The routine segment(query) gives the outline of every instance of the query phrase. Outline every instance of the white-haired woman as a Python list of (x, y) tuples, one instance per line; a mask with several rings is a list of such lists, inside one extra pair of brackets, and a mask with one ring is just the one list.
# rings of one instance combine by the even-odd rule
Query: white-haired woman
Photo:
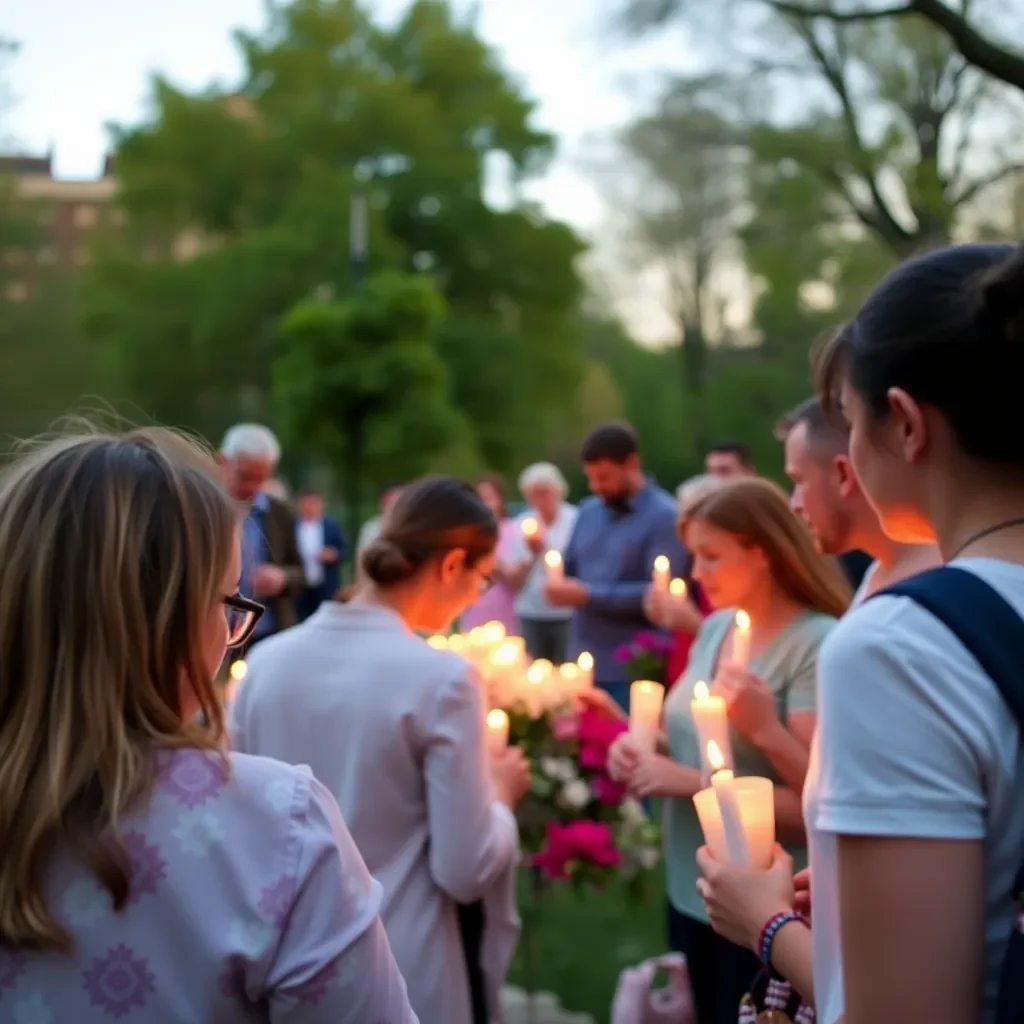
[[(576, 521), (577, 508), (565, 501), (569, 488), (560, 470), (551, 463), (542, 462), (530, 465), (519, 474), (518, 487), (528, 508), (518, 518), (512, 553), (512, 566), (508, 575), (517, 592), (515, 606), (521, 634), (533, 658), (545, 658), (557, 664), (565, 660), (572, 609), (550, 605), (544, 596), (545, 574), (543, 558), (548, 550), (563, 551), (568, 544)], [(522, 527), (527, 518), (535, 521), (538, 529), (528, 534)]]

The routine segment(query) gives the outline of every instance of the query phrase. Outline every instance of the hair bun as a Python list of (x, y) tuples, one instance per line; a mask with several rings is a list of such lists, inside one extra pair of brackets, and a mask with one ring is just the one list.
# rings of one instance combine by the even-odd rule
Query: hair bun
[(379, 585), (386, 586), (403, 581), (411, 575), (413, 568), (406, 556), (395, 542), (385, 537), (379, 537), (368, 545), (361, 557), (362, 568), (368, 578)]
[(980, 286), (980, 292), (982, 313), (991, 324), (1005, 333), (1007, 337), (1015, 340), (1019, 338), (1024, 339), (1024, 245), (1021, 245), (1004, 261), (985, 274)]

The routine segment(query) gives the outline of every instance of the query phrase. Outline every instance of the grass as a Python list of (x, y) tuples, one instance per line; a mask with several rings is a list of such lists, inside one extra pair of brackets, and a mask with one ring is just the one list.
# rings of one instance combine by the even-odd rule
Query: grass
[(546, 885), (538, 893), (526, 872), (521, 872), (519, 898), (523, 930), (509, 982), (531, 991), (551, 991), (568, 1011), (590, 1013), (598, 1024), (607, 1024), (619, 973), (646, 958), (666, 952), (664, 881), (661, 870), (651, 873), (646, 886), (646, 895), (639, 903), (618, 886), (595, 892), (578, 893), (568, 886)]

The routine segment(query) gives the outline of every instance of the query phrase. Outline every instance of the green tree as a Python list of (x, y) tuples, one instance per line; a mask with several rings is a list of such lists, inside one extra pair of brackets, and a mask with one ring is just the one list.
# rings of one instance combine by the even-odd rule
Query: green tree
[(284, 316), (280, 328), (280, 350), (273, 363), (273, 392), (286, 436), (342, 468), (353, 537), (358, 532), (362, 483), (383, 470), (412, 476), (422, 472), (432, 456), (456, 441), (466, 427), (450, 401), (446, 369), (432, 342), (445, 308), (437, 289), (423, 276), (385, 272), (370, 278), (345, 300), (307, 300), (296, 305)]

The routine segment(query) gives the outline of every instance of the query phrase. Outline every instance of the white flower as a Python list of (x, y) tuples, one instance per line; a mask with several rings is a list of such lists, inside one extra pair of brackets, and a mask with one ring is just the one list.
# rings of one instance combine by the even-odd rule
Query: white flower
[(638, 861), (643, 868), (649, 870), (654, 868), (659, 862), (661, 857), (660, 851), (657, 847), (650, 846), (646, 847), (642, 847), (638, 850), (636, 855)]
[(184, 852), (204, 857), (213, 846), (225, 838), (225, 833), (216, 815), (211, 811), (200, 807), (185, 811), (179, 816), (178, 823), (172, 834), (177, 838)]
[(266, 922), (257, 920), (247, 921), (237, 920), (229, 927), (228, 940), (230, 947), (245, 956), (253, 958), (258, 958), (263, 955), (275, 934), (273, 927)]
[(74, 928), (87, 928), (97, 923), (106, 915), (110, 907), (110, 895), (91, 879), (80, 879), (71, 883), (65, 891), (62, 898), (62, 907), (69, 924)]
[(561, 798), (568, 807), (575, 809), (581, 809), (589, 803), (592, 797), (590, 788), (584, 780), (575, 779), (566, 783), (561, 790)]
[(642, 805), (636, 798), (627, 796), (622, 802), (620, 806), (620, 816), (624, 823), (633, 826), (637, 826), (646, 822), (647, 816)]
[(274, 810), (283, 813), (291, 807), (294, 795), (294, 784), (288, 779), (277, 779), (269, 784), (266, 788), (264, 794), (267, 801)]
[(32, 994), (22, 999), (13, 1006), (13, 1024), (52, 1024), (54, 1017), (52, 1012), (46, 1004), (40, 992), (33, 992)]
[(573, 761), (566, 757), (557, 758), (547, 757), (541, 759), (540, 764), (542, 770), (547, 777), (553, 780), (561, 782), (569, 782), (577, 778), (576, 767)]

